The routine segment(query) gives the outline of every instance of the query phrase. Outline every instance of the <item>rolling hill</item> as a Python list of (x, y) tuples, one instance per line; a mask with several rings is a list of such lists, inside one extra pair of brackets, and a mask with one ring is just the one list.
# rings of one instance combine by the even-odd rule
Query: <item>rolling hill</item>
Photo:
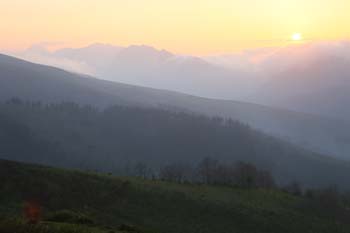
[(103, 108), (117, 104), (119, 105), (153, 107), (174, 109), (214, 116), (229, 117), (238, 120), (264, 132), (290, 141), (308, 149), (328, 155), (341, 157), (346, 159), (350, 150), (350, 127), (347, 122), (336, 119), (322, 117), (315, 115), (306, 114), (258, 105), (235, 101), (207, 99), (179, 93), (135, 86), (100, 80), (87, 76), (75, 74), (51, 67), (34, 64), (8, 56), (0, 55), (0, 100), (6, 100), (15, 97), (30, 101), (55, 102), (70, 101), (82, 104), (88, 104)]
[(144, 45), (140, 46), (135, 45), (127, 47), (114, 46), (106, 44), (95, 44), (81, 48), (66, 48), (51, 52), (46, 49), (44, 45), (39, 44), (15, 55), (32, 61), (63, 68), (71, 71), (90, 74), (102, 79), (137, 85), (176, 91), (203, 97), (244, 101), (296, 111), (347, 120), (350, 115), (348, 109), (344, 107), (349, 100), (349, 84), (350, 44), (347, 40), (302, 43), (283, 47), (261, 48), (242, 51), (236, 53), (203, 57), (176, 54)]
[[(173, 233), (214, 232), (218, 233), (225, 232), (268, 233), (282, 232), (289, 233), (310, 232), (327, 233), (331, 232), (344, 233), (349, 232), (350, 227), (347, 221), (337, 217), (341, 211), (346, 213), (344, 206), (335, 210), (305, 197), (295, 196), (276, 190), (243, 189), (223, 186), (213, 186), (190, 184), (180, 184), (123, 177), (115, 177), (108, 175), (65, 170), (0, 160), (0, 174), (2, 178), (0, 185), (0, 231), (5, 233), (20, 232), (40, 233), (71, 232), (81, 233), (134, 232), (144, 233), (151, 232), (155, 233), (166, 232)], [(36, 200), (36, 205), (42, 209), (42, 222), (36, 225), (28, 225), (22, 220), (8, 220), (22, 216), (23, 206), (29, 200)]]
[(258, 89), (254, 96), (255, 100), (259, 100), (259, 103), (267, 104), (270, 106), (280, 106), (297, 111), (307, 112), (325, 116), (329, 116), (340, 119), (348, 120), (350, 115), (349, 109), (345, 107), (350, 99), (349, 92), (350, 88), (349, 71), (350, 58), (348, 54), (350, 50), (350, 43), (346, 41), (340, 41), (336, 42), (325, 42), (313, 43), (293, 48), (286, 48), (270, 56), (264, 61), (266, 66), (271, 66), (268, 81)]
[[(110, 107), (103, 110), (99, 110), (91, 106), (81, 106), (75, 103), (68, 103), (44, 104), (33, 102), (24, 102), (18, 99), (14, 99), (0, 104), (1, 127), (0, 138), (3, 144), (0, 148), (0, 157), (6, 159), (45, 164), (63, 167), (94, 170), (126, 175), (131, 171), (139, 171), (150, 176), (158, 173), (159, 169), (170, 163), (180, 163), (192, 167), (205, 158), (211, 157), (229, 164), (241, 161), (251, 163), (262, 169), (270, 171), (280, 185), (285, 185), (294, 181), (300, 182), (306, 187), (326, 187), (330, 185), (336, 185), (343, 190), (350, 188), (349, 180), (342, 178), (350, 175), (350, 163), (317, 154), (264, 134), (238, 122), (217, 118), (210, 118), (198, 115), (152, 108), (121, 106)], [(141, 162), (143, 169), (138, 167)]]

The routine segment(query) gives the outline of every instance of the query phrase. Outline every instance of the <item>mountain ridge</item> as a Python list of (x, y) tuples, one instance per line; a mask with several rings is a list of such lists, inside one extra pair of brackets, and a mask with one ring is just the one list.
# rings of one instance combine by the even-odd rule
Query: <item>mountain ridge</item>
[(70, 101), (82, 104), (89, 104), (104, 107), (117, 104), (169, 108), (179, 109), (211, 116), (219, 116), (231, 118), (248, 124), (269, 134), (287, 139), (297, 144), (324, 154), (336, 155), (345, 158), (349, 149), (350, 136), (348, 132), (349, 126), (346, 122), (286, 110), (276, 109), (259, 105), (227, 100), (214, 100), (175, 92), (135, 86), (96, 79), (90, 76), (74, 74), (57, 68), (35, 64), (7, 56), (1, 56), (0, 63), (0, 84), (2, 88), (0, 95), (0, 100), (7, 100), (13, 97), (17, 97), (26, 100), (32, 101), (55, 102)]

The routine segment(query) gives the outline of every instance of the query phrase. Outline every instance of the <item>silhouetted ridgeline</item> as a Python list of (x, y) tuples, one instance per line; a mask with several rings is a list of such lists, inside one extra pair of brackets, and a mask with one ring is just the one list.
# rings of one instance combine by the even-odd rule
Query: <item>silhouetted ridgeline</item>
[(0, 104), (0, 139), (3, 143), (0, 149), (1, 158), (65, 167), (96, 170), (121, 174), (125, 174), (138, 164), (143, 164), (153, 172), (172, 164), (180, 163), (192, 166), (207, 157), (214, 158), (228, 164), (240, 161), (251, 163), (261, 169), (270, 171), (278, 183), (285, 184), (296, 180), (307, 186), (317, 187), (335, 184), (344, 190), (350, 187), (349, 181), (343, 178), (350, 175), (350, 167), (348, 163), (321, 156), (317, 154), (304, 150), (256, 131), (241, 123), (228, 119), (212, 118), (180, 112), (171, 112), (159, 109), (115, 106), (104, 110), (98, 110), (89, 106), (83, 106), (73, 103), (50, 104), (32, 103), (25, 103), (17, 98)]

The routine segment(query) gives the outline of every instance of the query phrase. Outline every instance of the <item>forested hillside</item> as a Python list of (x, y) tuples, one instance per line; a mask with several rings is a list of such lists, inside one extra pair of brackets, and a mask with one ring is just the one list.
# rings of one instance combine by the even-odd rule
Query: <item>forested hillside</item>
[(332, 156), (347, 158), (350, 150), (350, 124), (341, 120), (324, 118), (319, 116), (295, 112), (243, 102), (208, 99), (162, 90), (153, 89), (106, 81), (71, 73), (55, 68), (31, 63), (0, 54), (0, 102), (16, 97), (28, 101), (39, 101), (46, 103), (74, 102), (80, 104), (86, 104), (101, 108), (117, 105), (165, 108), (166, 109), (181, 109), (188, 112), (193, 112), (211, 117), (215, 116), (228, 117), (248, 124), (253, 128), (261, 130), (270, 135), (284, 139), (310, 150)]
[(127, 175), (138, 166), (146, 167), (150, 175), (157, 173), (161, 167), (173, 163), (180, 163), (192, 166), (198, 163), (204, 158), (211, 157), (229, 164), (239, 161), (249, 162), (262, 169), (270, 171), (280, 184), (285, 184), (297, 180), (306, 186), (320, 187), (335, 184), (343, 189), (350, 188), (349, 182), (343, 178), (350, 174), (349, 163), (328, 158), (296, 147), (290, 144), (266, 135), (238, 122), (228, 119), (212, 118), (180, 112), (172, 112), (158, 109), (117, 106), (101, 110), (88, 106), (82, 106), (72, 103), (53, 104), (25, 103), (18, 99), (13, 99), (0, 105), (2, 147), (0, 147), (0, 156), (7, 159), (46, 164), (57, 166), (95, 170)]

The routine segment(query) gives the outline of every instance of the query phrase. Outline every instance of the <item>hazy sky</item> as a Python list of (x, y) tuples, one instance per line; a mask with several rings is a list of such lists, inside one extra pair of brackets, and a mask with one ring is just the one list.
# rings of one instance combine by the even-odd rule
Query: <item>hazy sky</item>
[(346, 39), (350, 37), (350, 0), (0, 0), (0, 49), (21, 49), (39, 42), (56, 42), (60, 46), (83, 46), (95, 42), (100, 42), (126, 46), (132, 44), (145, 44), (167, 49), (174, 52), (200, 55), (207, 54), (229, 52), (241, 49), (270, 46), (279, 46), (290, 42), (291, 36), (295, 33), (301, 33), (306, 40)]

